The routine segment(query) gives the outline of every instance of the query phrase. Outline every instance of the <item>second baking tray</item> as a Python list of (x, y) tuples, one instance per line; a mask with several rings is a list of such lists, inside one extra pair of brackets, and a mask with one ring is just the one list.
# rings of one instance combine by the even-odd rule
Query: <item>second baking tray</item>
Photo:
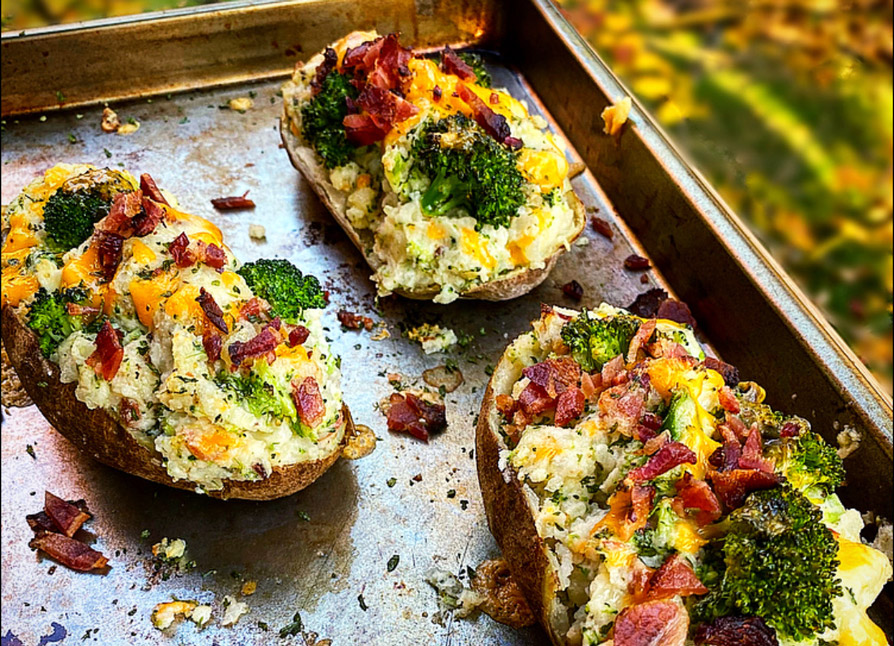
[[(626, 91), (548, 3), (530, 0), (507, 5), (484, 2), (336, 2), (232, 3), (215, 9), (167, 12), (85, 27), (57, 28), (3, 37), (3, 202), (9, 201), (32, 177), (54, 163), (83, 161), (149, 173), (179, 198), (183, 207), (217, 221), (239, 259), (284, 256), (322, 279), (334, 300), (326, 315), (335, 347), (343, 359), (345, 396), (357, 421), (373, 428), (381, 439), (375, 453), (357, 463), (339, 463), (312, 488), (272, 503), (220, 502), (144, 482), (92, 462), (50, 429), (36, 408), (14, 409), (3, 417), (3, 628), (34, 644), (57, 623), (75, 640), (105, 644), (156, 644), (161, 638), (148, 621), (153, 605), (177, 597), (213, 602), (217, 617), (224, 594), (237, 596), (244, 580), (258, 581), (258, 592), (246, 598), (250, 611), (234, 628), (181, 626), (167, 639), (174, 644), (268, 644), (298, 611), (307, 629), (338, 644), (538, 644), (545, 639), (536, 628), (514, 631), (481, 617), (467, 622), (437, 615), (436, 595), (422, 579), (431, 565), (459, 573), (498, 553), (485, 524), (472, 455), (474, 422), (488, 371), (507, 342), (538, 316), (540, 302), (575, 305), (562, 297), (561, 286), (573, 278), (585, 286), (583, 305), (628, 304), (642, 291), (659, 285), (687, 300), (719, 353), (766, 387), (778, 408), (805, 416), (830, 440), (847, 424), (864, 433), (863, 445), (848, 461), (850, 484), (844, 491), (848, 503), (891, 517), (890, 400), (880, 393), (842, 343), (637, 105), (619, 141), (602, 134), (601, 110)], [(573, 246), (544, 285), (527, 296), (507, 303), (456, 303), (447, 307), (388, 298), (376, 305), (367, 267), (278, 147), (279, 86), (292, 64), (353, 29), (374, 27), (383, 33), (398, 30), (417, 47), (470, 44), (488, 49), (496, 81), (525, 99), (572, 143), (572, 161), (585, 161), (591, 170), (573, 182), (590, 212), (611, 222), (613, 242), (587, 228), (584, 244)], [(447, 398), (450, 429), (427, 445), (388, 432), (375, 404), (391, 391), (385, 374), (398, 371), (412, 381), (447, 357), (426, 355), (401, 335), (402, 327), (435, 320), (472, 339), (465, 350), (453, 352), (466, 382)], [(106, 577), (75, 575), (38, 558), (28, 549), (24, 515), (38, 509), (43, 490), (88, 499), (97, 517), (90, 527), (114, 567)], [(198, 568), (186, 575), (159, 581), (146, 561), (150, 545), (164, 536), (185, 538)], [(386, 322), (392, 337), (374, 342), (368, 334), (341, 331), (333, 313), (341, 306)], [(101, 101), (110, 99), (123, 121), (132, 116), (142, 127), (128, 138), (99, 132)], [(253, 212), (214, 213), (208, 199), (248, 191), (259, 207)], [(642, 274), (623, 270), (623, 259), (632, 252), (650, 256), (658, 269)], [(233, 97), (253, 95), (255, 107), (244, 115), (222, 108)], [(248, 239), (251, 223), (266, 225), (266, 243)], [(890, 596), (877, 603), (879, 617), (890, 616)], [(400, 563), (389, 573), (387, 563), (396, 554)]]

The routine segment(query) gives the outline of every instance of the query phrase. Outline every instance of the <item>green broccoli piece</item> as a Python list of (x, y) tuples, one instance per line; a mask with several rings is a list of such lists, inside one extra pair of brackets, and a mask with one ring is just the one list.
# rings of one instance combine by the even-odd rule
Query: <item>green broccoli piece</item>
[(259, 375), (253, 372), (245, 374), (238, 373), (221, 372), (214, 378), (217, 385), (236, 394), (239, 401), (256, 417), (263, 417), (270, 415), (279, 419), (297, 420), (297, 411), (290, 395), (281, 393), (276, 386), (266, 381)]
[(842, 590), (837, 574), (837, 542), (832, 533), (822, 522), (822, 512), (795, 489), (786, 485), (772, 489), (755, 492), (748, 497), (744, 506), (731, 513), (728, 519), (729, 531), (722, 540), (723, 576), (706, 598), (696, 605), (694, 614), (701, 622), (732, 614), (761, 617), (783, 637), (794, 640), (811, 638), (834, 625), (832, 601)]
[(759, 402), (752, 401), (748, 398), (742, 395), (741, 391), (737, 393), (740, 405), (740, 417), (747, 428), (756, 423), (764, 438), (778, 438), (785, 420), (784, 416), (767, 405)]
[(775, 460), (776, 470), (784, 476), (791, 486), (804, 493), (817, 492), (822, 497), (830, 496), (841, 484), (845, 476), (844, 465), (835, 448), (828, 444), (815, 432), (804, 429), (799, 436), (783, 438), (779, 441), (771, 443), (768, 449), (768, 457)]
[(326, 306), (326, 300), (318, 279), (310, 275), (305, 275), (289, 261), (284, 259), (262, 259), (242, 266), (238, 271), (256, 296), (264, 299), (270, 303), (273, 313), (285, 322), (294, 323), (306, 308), (322, 308)]
[(347, 98), (357, 98), (358, 91), (351, 82), (351, 77), (332, 70), (323, 82), (320, 91), (307, 103), (301, 108), (302, 126), (302, 135), (314, 148), (323, 161), (325, 167), (329, 169), (344, 165), (351, 161), (356, 147), (347, 140), (343, 121), (348, 112)]
[(572, 356), (585, 371), (590, 372), (602, 369), (603, 365), (615, 357), (626, 353), (634, 336), (641, 325), (641, 321), (635, 317), (627, 315), (619, 315), (603, 318), (590, 318), (586, 307), (579, 316), (564, 325), (561, 332), (562, 340), (571, 348)]
[(82, 329), (82, 321), (80, 316), (73, 316), (68, 313), (67, 303), (84, 303), (87, 299), (87, 294), (83, 289), (73, 288), (60, 292), (49, 292), (44, 288), (40, 288), (30, 306), (26, 320), (27, 325), (37, 336), (42, 354), (49, 358), (62, 342), (75, 331)]
[(114, 196), (119, 193), (132, 191), (134, 188), (121, 172), (106, 169), (94, 169), (69, 179), (47, 199), (43, 213), (48, 244), (54, 251), (65, 252), (80, 245), (92, 235), (95, 223), (108, 215)]
[(507, 227), (525, 201), (523, 189), (524, 179), (518, 168), (515, 153), (506, 146), (494, 140), (476, 123), (463, 115), (453, 115), (438, 121), (428, 121), (421, 127), (411, 148), (416, 168), (432, 181), (420, 199), (423, 212), (431, 216), (443, 215), (460, 208), (477, 220), (479, 227), (488, 224), (498, 227)]

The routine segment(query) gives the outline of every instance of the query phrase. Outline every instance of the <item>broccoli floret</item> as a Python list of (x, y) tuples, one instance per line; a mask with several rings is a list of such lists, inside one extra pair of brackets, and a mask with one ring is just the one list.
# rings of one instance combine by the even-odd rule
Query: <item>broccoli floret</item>
[(302, 135), (314, 148), (323, 161), (325, 168), (332, 168), (344, 165), (351, 161), (356, 147), (347, 140), (343, 121), (348, 112), (347, 98), (356, 99), (359, 92), (353, 85), (349, 76), (333, 71), (326, 76), (319, 92), (301, 108), (302, 126)]
[(603, 365), (615, 357), (626, 353), (633, 338), (642, 323), (635, 317), (627, 315), (619, 315), (603, 318), (590, 318), (585, 308), (580, 315), (563, 326), (561, 336), (564, 342), (571, 348), (572, 356), (584, 370), (590, 372), (602, 369)]
[(238, 271), (255, 295), (269, 302), (274, 314), (286, 322), (294, 323), (306, 308), (325, 308), (326, 302), (320, 283), (314, 276), (302, 274), (300, 270), (286, 259), (262, 259), (242, 266)]
[(845, 474), (844, 465), (835, 448), (828, 444), (815, 432), (808, 430), (802, 430), (801, 434), (795, 437), (784, 438), (771, 444), (768, 450), (768, 457), (774, 458), (777, 472), (781, 473), (792, 486), (802, 492), (814, 491), (825, 497), (833, 493), (843, 482)]
[(841, 584), (837, 576), (837, 542), (832, 533), (822, 522), (822, 512), (795, 489), (785, 486), (751, 493), (744, 506), (729, 514), (729, 533), (722, 540), (723, 576), (708, 596), (695, 607), (695, 616), (704, 621), (731, 614), (761, 617), (783, 637), (795, 640), (810, 638), (834, 625), (832, 600), (841, 593)]
[(73, 316), (68, 313), (67, 303), (84, 303), (87, 299), (87, 294), (83, 289), (73, 288), (60, 292), (50, 292), (43, 288), (40, 288), (30, 306), (27, 316), (27, 326), (38, 336), (39, 344), (42, 354), (49, 358), (62, 342), (75, 331), (82, 329), (82, 321), (80, 316)]
[(418, 170), (432, 181), (421, 197), (422, 210), (429, 216), (444, 215), (455, 209), (461, 208), (478, 221), (478, 227), (488, 224), (498, 227), (507, 227), (525, 201), (523, 190), (524, 179), (517, 166), (516, 155), (506, 146), (494, 140), (476, 123), (463, 115), (454, 115), (437, 121), (427, 121), (417, 134), (411, 150)]
[(94, 224), (107, 215), (114, 197), (117, 193), (133, 191), (134, 187), (121, 173), (107, 169), (94, 169), (69, 179), (47, 199), (43, 213), (48, 244), (54, 251), (65, 252), (80, 245), (92, 235)]
[(214, 378), (217, 385), (236, 394), (240, 402), (256, 417), (263, 417), (270, 415), (278, 419), (297, 420), (297, 412), (291, 397), (280, 392), (273, 384), (266, 381), (253, 371), (246, 374), (221, 372)]

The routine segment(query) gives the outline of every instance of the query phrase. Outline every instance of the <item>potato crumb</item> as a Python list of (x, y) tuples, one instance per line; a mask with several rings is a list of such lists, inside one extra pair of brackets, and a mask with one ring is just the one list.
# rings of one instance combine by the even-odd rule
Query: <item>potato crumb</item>
[(248, 605), (242, 602), (238, 601), (230, 595), (226, 595), (223, 602), (225, 609), (223, 618), (221, 622), (223, 626), (231, 626), (236, 624), (242, 616), (248, 612)]
[(445, 351), (457, 343), (458, 339), (454, 331), (448, 328), (442, 328), (436, 324), (424, 324), (407, 331), (408, 338), (421, 344), (423, 349), (426, 354), (430, 354)]
[(117, 132), (121, 125), (120, 121), (117, 114), (113, 110), (108, 107), (105, 107), (102, 113), (101, 129), (107, 133)]
[(243, 113), (247, 111), (253, 107), (254, 103), (252, 99), (248, 97), (239, 97), (230, 100), (228, 103), (229, 109)]
[(601, 115), (604, 122), (604, 132), (612, 136), (616, 136), (628, 119), (629, 113), (631, 106), (631, 101), (629, 97), (625, 97), (616, 104), (605, 108)]
[(245, 596), (249, 596), (255, 593), (257, 586), (257, 581), (249, 580), (244, 583), (241, 589), (241, 593)]
[(266, 240), (266, 230), (263, 225), (255, 224), (250, 224), (249, 229), (249, 235), (251, 239), (256, 240)]
[(860, 433), (855, 429), (849, 425), (845, 425), (844, 429), (837, 434), (836, 440), (839, 447), (837, 453), (842, 460), (848, 457), (858, 449), (862, 439)]
[(204, 627), (209, 622), (211, 618), (212, 609), (210, 605), (198, 605), (189, 616), (190, 620), (200, 627)]
[(163, 630), (171, 626), (178, 616), (190, 617), (192, 613), (197, 607), (197, 603), (193, 601), (172, 601), (157, 604), (153, 610), (151, 619), (154, 626), (159, 630)]
[(132, 120), (127, 123), (121, 125), (116, 129), (117, 134), (122, 135), (129, 135), (134, 133), (140, 129), (140, 123), (135, 120)]

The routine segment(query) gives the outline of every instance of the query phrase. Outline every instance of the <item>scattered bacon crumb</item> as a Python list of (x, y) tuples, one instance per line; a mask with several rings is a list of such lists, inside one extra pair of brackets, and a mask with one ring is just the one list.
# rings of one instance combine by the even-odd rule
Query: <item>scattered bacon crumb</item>
[(196, 258), (194, 252), (189, 249), (189, 239), (185, 232), (181, 232), (169, 245), (168, 249), (173, 259), (178, 267), (183, 268), (188, 267), (195, 263)]
[(392, 393), (388, 401), (387, 420), (388, 429), (393, 432), (406, 432), (418, 439), (428, 442), (431, 434), (444, 430), (447, 425), (445, 404), (430, 402), (411, 392)]
[(613, 629), (613, 646), (684, 646), (687, 636), (689, 617), (684, 607), (678, 602), (667, 600), (658, 600), (626, 607), (618, 616)]
[(298, 345), (301, 345), (306, 341), (310, 334), (309, 329), (304, 326), (298, 325), (290, 330), (287, 338), (289, 347), (294, 347)]
[(687, 472), (682, 479), (676, 482), (677, 495), (672, 502), (672, 507), (677, 514), (683, 518), (687, 517), (690, 510), (696, 510), (695, 520), (698, 525), (705, 525), (715, 521), (721, 516), (721, 508), (720, 503), (708, 484), (703, 480), (697, 479)]
[(580, 416), (584, 412), (586, 398), (581, 390), (576, 387), (572, 387), (558, 395), (556, 402), (556, 410), (554, 422), (557, 427), (564, 427)]
[(784, 422), (780, 432), (780, 436), (784, 438), (791, 437), (796, 437), (800, 435), (801, 429), (799, 425), (793, 422)]
[(633, 482), (648, 481), (684, 463), (696, 464), (697, 460), (695, 453), (685, 444), (675, 441), (667, 443), (644, 465), (631, 470), (626, 477)]
[(743, 504), (748, 494), (754, 491), (772, 488), (778, 485), (782, 481), (778, 475), (761, 471), (746, 469), (734, 469), (727, 471), (709, 471), (708, 478), (712, 483), (715, 493), (728, 510), (736, 509)]
[(277, 339), (273, 332), (269, 327), (265, 327), (258, 335), (246, 342), (235, 341), (228, 346), (228, 352), (231, 362), (236, 366), (240, 365), (245, 359), (260, 357), (276, 349)]
[(443, 51), (441, 57), (441, 70), (446, 73), (454, 75), (465, 81), (476, 82), (477, 76), (471, 67), (464, 61), (448, 46)]
[(736, 387), (739, 382), (739, 374), (738, 369), (731, 365), (713, 357), (706, 357), (702, 364), (707, 368), (715, 371), (721, 374), (726, 384), (731, 388)]
[(582, 299), (584, 292), (583, 288), (577, 280), (572, 280), (564, 285), (563, 284), (562, 290), (564, 294), (575, 301), (579, 301)]
[(340, 323), (347, 329), (358, 330), (362, 328), (366, 329), (368, 331), (372, 329), (374, 322), (370, 317), (355, 314), (355, 313), (342, 309), (337, 312), (337, 317)]
[(312, 377), (307, 377), (297, 385), (294, 381), (292, 387), (292, 394), (300, 420), (305, 424), (313, 428), (318, 425), (322, 421), (325, 410), (325, 405), (316, 380)]
[(252, 200), (247, 197), (249, 191), (247, 191), (241, 196), (232, 196), (212, 199), (211, 202), (214, 208), (220, 210), (253, 209), (256, 205)]
[(220, 358), (222, 344), (222, 340), (221, 336), (207, 329), (204, 335), (203, 333), (203, 347), (208, 357), (209, 361), (213, 362)]
[(29, 543), (29, 547), (43, 551), (52, 558), (68, 568), (79, 571), (87, 571), (104, 568), (108, 564), (108, 559), (82, 542), (60, 534), (47, 532), (35, 536)]
[(696, 646), (778, 646), (779, 643), (774, 630), (766, 624), (764, 620), (758, 617), (727, 616), (718, 618), (711, 622), (698, 627), (693, 637)]
[(675, 554), (668, 558), (650, 578), (645, 589), (645, 600), (652, 600), (666, 599), (677, 595), (681, 596), (702, 595), (707, 594), (708, 590), (698, 578), (686, 558), (679, 554)]
[(72, 537), (87, 519), (92, 517), (86, 510), (86, 506), (82, 500), (80, 506), (76, 503), (71, 503), (64, 500), (47, 491), (46, 490), (44, 510), (46, 514), (58, 530), (56, 530), (68, 537)]
[(648, 259), (636, 254), (630, 254), (624, 261), (624, 267), (629, 270), (634, 271), (639, 271), (651, 269), (651, 264)]
[(604, 219), (594, 216), (591, 220), (592, 228), (607, 239), (612, 240), (614, 233), (609, 223)]
[(511, 420), (516, 410), (518, 410), (518, 404), (511, 396), (504, 394), (497, 394), (495, 400), (496, 408), (507, 420)]
[(109, 282), (114, 277), (122, 258), (122, 253), (124, 237), (115, 233), (100, 230), (95, 233), (95, 243), (97, 246), (97, 254), (102, 273), (102, 277), (105, 282)]
[(335, 50), (331, 47), (327, 47), (324, 52), (324, 61), (318, 65), (315, 71), (314, 77), (310, 84), (314, 95), (318, 94), (321, 89), (325, 80), (328, 76), (337, 66), (338, 60), (338, 56)]
[(27, 523), (36, 534), (29, 543), (29, 547), (40, 550), (66, 567), (79, 571), (87, 571), (104, 568), (109, 562), (102, 554), (72, 537), (91, 516), (84, 500), (66, 501), (46, 491), (44, 509), (40, 512), (26, 516)]
[(169, 204), (154, 180), (149, 174), (145, 173), (140, 176), (140, 188), (143, 194), (143, 195), (160, 204), (169, 205)]

